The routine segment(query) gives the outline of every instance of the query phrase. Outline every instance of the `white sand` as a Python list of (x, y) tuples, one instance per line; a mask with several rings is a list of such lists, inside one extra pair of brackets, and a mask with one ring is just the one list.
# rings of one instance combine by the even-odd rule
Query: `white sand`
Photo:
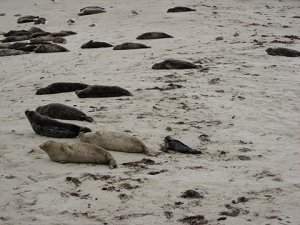
[[(299, 58), (276, 57), (267, 55), (265, 49), (272, 46), (285, 47), (300, 50), (300, 39), (289, 45), (269, 43), (274, 40), (289, 40), (282, 35), (300, 35), (300, 19), (292, 16), (299, 16), (300, 0), (277, 1), (273, 0), (236, 1), (232, 0), (195, 1), (115, 0), (108, 1), (60, 0), (55, 3), (49, 0), (32, 1), (0, 0), (0, 11), (7, 14), (0, 17), (0, 31), (6, 32), (12, 29), (29, 29), (33, 24), (17, 24), (16, 14), (45, 16), (49, 24), (38, 26), (47, 31), (71, 30), (76, 31), (77, 35), (66, 37), (68, 53), (34, 54), (0, 58), (1, 80), (0, 201), (0, 224), (183, 224), (177, 220), (187, 216), (204, 215), (210, 224), (300, 224), (300, 159), (299, 155), (300, 143), (300, 69)], [(163, 154), (152, 158), (144, 155), (112, 152), (119, 165), (119, 169), (111, 170), (105, 165), (58, 164), (53, 162), (37, 146), (50, 138), (35, 135), (23, 111), (53, 102), (75, 105), (95, 119), (94, 123), (71, 121), (89, 127), (94, 130), (105, 128), (120, 131), (129, 131), (141, 139), (151, 148), (158, 151), (165, 136), (170, 135), (195, 148), (205, 148), (203, 155)], [(80, 99), (73, 93), (37, 96), (35, 90), (54, 82), (82, 82), (89, 84), (118, 85), (131, 91), (135, 95), (131, 97), (97, 99)], [(210, 70), (157, 71), (151, 69), (152, 64), (168, 58), (174, 58), (196, 62), (200, 60)], [(131, 51), (114, 51), (110, 48), (104, 49), (80, 49), (81, 44), (91, 40), (109, 42), (114, 45), (129, 41), (145, 43), (153, 48)], [(170, 39), (140, 41), (134, 40), (138, 35), (150, 31), (163, 31), (175, 37)], [(89, 5), (98, 5), (107, 9), (106, 13), (81, 17), (77, 16), (79, 9)], [(126, 162), (136, 161), (149, 157), (158, 163), (139, 170), (121, 165)], [(222, 211), (227, 211), (225, 203), (240, 209), (240, 214), (235, 217), (228, 216), (225, 221), (217, 221)], [(183, 5), (195, 8), (197, 12), (166, 14), (167, 8)], [(179, 196), (187, 189), (198, 190), (205, 197), (201, 199), (184, 199)], [(165, 91), (144, 89), (165, 86), (171, 81), (184, 87), (180, 89)], [(111, 175), (107, 180), (96, 180), (82, 177), (84, 173)], [(78, 178), (82, 183), (77, 187), (71, 182), (65, 181), (68, 176)], [(249, 198), (249, 202), (234, 204), (230, 202), (242, 196)], [(202, 142), (198, 137), (202, 134), (207, 134), (211, 142)], [(126, 190), (121, 183), (128, 183), (138, 188)], [(71, 18), (76, 18), (76, 24), (69, 26), (66, 21)], [(209, 84), (210, 79), (220, 78), (219, 84)], [(173, 218), (166, 218), (164, 211), (173, 212)], [(255, 45), (254, 40), (265, 41), (263, 46)], [(155, 176), (148, 172), (168, 170)], [(252, 159), (245, 161), (239, 159), (242, 154)], [(90, 105), (102, 110), (91, 112)], [(128, 198), (121, 200), (119, 194), (127, 194)], [(249, 148), (250, 152), (240, 152), (240, 148)], [(114, 190), (102, 190), (102, 188), (114, 186)], [(225, 37), (221, 42), (214, 39), (219, 36)], [(88, 27), (93, 23), (97, 23), (97, 27)], [(131, 14), (134, 9), (139, 15)], [(184, 203), (178, 206), (175, 202)], [(216, 92), (224, 89), (224, 93)], [(233, 36), (237, 31), (239, 36)]]

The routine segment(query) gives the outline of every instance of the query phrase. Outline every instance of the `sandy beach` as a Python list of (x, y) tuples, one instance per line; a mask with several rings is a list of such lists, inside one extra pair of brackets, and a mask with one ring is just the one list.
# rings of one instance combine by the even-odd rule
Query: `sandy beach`
[[(34, 26), (49, 32), (72, 30), (78, 34), (66, 37), (67, 43), (62, 45), (70, 52), (40, 54), (36, 53), (4, 57), (0, 57), (0, 99), (1, 103), (0, 122), (0, 224), (6, 225), (27, 224), (88, 224), (138, 225), (151, 224), (274, 225), (278, 224), (295, 225), (300, 224), (300, 62), (298, 57), (271, 56), (264, 51), (270, 47), (284, 47), (300, 51), (300, 38), (288, 38), (284, 35), (300, 35), (300, 1), (296, 0), (253, 0), (173, 1), (137, 0), (110, 1), (82, 0), (44, 0), (36, 1), (0, 0), (0, 24), (0, 31), (29, 29)], [(87, 126), (94, 131), (103, 129), (122, 132), (138, 137), (151, 149), (161, 154), (155, 156), (110, 151), (119, 167), (111, 170), (105, 165), (58, 163), (52, 161), (38, 146), (49, 139), (67, 142), (80, 142), (79, 138), (71, 139), (56, 139), (37, 135), (32, 129), (24, 112), (49, 103), (60, 103), (75, 107), (94, 118), (94, 122), (78, 121), (67, 121), (78, 125)], [(110, 98), (78, 98), (73, 92), (50, 95), (36, 95), (36, 90), (55, 82), (82, 82), (88, 84), (120, 86), (130, 91), (134, 96)], [(117, 51), (111, 48), (81, 49), (80, 46), (90, 40), (101, 41), (116, 45), (126, 42), (144, 43), (152, 48)], [(201, 150), (204, 154), (196, 155), (160, 151), (165, 139), (169, 135), (196, 149)], [(202, 69), (184, 70), (151, 70), (154, 64), (170, 58), (188, 61), (202, 66)], [(136, 40), (136, 36), (151, 31), (165, 32), (175, 38), (151, 40)], [(48, 24), (17, 23), (17, 14), (45, 17)], [(77, 15), (81, 8), (95, 5), (105, 8), (105, 13), (82, 16)], [(192, 12), (166, 13), (168, 9), (176, 6), (186, 6), (197, 10)], [(181, 197), (186, 190), (193, 190), (199, 193), (198, 197)], [(201, 215), (205, 217), (194, 221), (182, 219)], [(66, 22), (70, 19), (75, 19), (75, 23), (70, 25)]]

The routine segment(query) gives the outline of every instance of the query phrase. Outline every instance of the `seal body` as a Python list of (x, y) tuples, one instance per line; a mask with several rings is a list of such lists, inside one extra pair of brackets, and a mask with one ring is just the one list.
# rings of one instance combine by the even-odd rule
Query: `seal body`
[(285, 48), (270, 48), (266, 49), (266, 51), (269, 55), (278, 56), (295, 57), (300, 57), (300, 52), (296, 50)]
[(131, 96), (132, 94), (127, 90), (117, 86), (109, 86), (95, 85), (91, 85), (84, 89), (75, 91), (76, 95), (80, 98), (91, 98), (112, 97), (127, 96)]
[(173, 38), (172, 36), (162, 32), (149, 32), (145, 33), (141, 35), (139, 35), (136, 39), (140, 40), (143, 39), (156, 39), (169, 38)]
[(115, 50), (126, 50), (137, 49), (152, 48), (150, 47), (140, 43), (135, 43), (127, 42), (119, 45), (117, 45), (112, 49)]
[(56, 103), (52, 103), (42, 106), (38, 107), (35, 111), (39, 114), (42, 115), (47, 116), (51, 118), (57, 119), (72, 120), (77, 120), (84, 121), (93, 122), (93, 121), (92, 117), (88, 117), (86, 114), (79, 110), (73, 107), (68, 106), (63, 104)]
[(104, 42), (99, 42), (95, 41), (95, 42), (92, 40), (90, 40), (90, 41), (86, 43), (81, 46), (82, 49), (89, 48), (103, 48), (112, 47), (112, 45), (108, 43)]
[(7, 32), (2, 35), (6, 37), (13, 36), (26, 36), (30, 35), (30, 32), (26, 30), (11, 30)]
[(0, 52), (0, 57), (7, 56), (20, 55), (24, 54), (28, 54), (30, 52), (20, 50), (10, 49), (1, 49)]
[(80, 132), (91, 132), (91, 130), (90, 129), (86, 127), (82, 127), (74, 124), (64, 123), (58, 121), (45, 116), (39, 114), (33, 111), (25, 110), (25, 114), (29, 121), (33, 129), (38, 135), (57, 138), (73, 138), (77, 137)]
[(36, 53), (47, 53), (64, 52), (68, 52), (69, 50), (62, 46), (55, 44), (41, 44), (33, 51)]
[(160, 70), (165, 69), (194, 69), (198, 68), (198, 66), (192, 63), (181, 60), (169, 59), (167, 60), (162, 61), (164, 62), (157, 63), (152, 66), (152, 69)]
[(68, 92), (73, 92), (77, 90), (81, 90), (84, 89), (89, 86), (89, 85), (82, 83), (76, 83), (60, 82), (56, 82), (58, 83), (53, 83), (47, 86), (48, 87), (41, 88), (37, 90), (36, 95), (50, 94), (54, 94)]
[(104, 8), (97, 6), (90, 6), (80, 9), (80, 12), (78, 14), (79, 16), (88, 15), (102, 13), (106, 12)]
[(3, 43), (10, 42), (14, 42), (28, 40), (29, 38), (29, 36), (24, 35), (22, 36), (9, 36), (2, 40), (0, 41)]
[(63, 37), (77, 34), (77, 33), (72, 31), (62, 30), (62, 31), (51, 33), (50, 36), (57, 37), (58, 36)]
[(197, 10), (187, 7), (183, 7), (179, 6), (177, 7), (171, 8), (166, 11), (169, 13), (182, 12), (186, 12), (195, 11)]
[(40, 18), (37, 16), (27, 15), (29, 16), (25, 16), (18, 18), (17, 23), (25, 23), (34, 22)]
[(169, 136), (167, 136), (166, 138), (165, 136), (164, 143), (165, 143), (164, 150), (170, 150), (177, 151), (182, 153), (191, 154), (202, 154), (202, 152), (191, 148), (178, 140), (174, 139)]
[(104, 164), (108, 164), (111, 169), (117, 168), (117, 164), (115, 160), (109, 152), (102, 148), (91, 144), (83, 143), (66, 143), (58, 142), (50, 140), (46, 142), (39, 146), (43, 150), (47, 153), (49, 157), (52, 161), (66, 163), (87, 163)]
[(107, 150), (124, 152), (131, 153), (143, 153), (149, 155), (154, 155), (155, 153), (147, 148), (144, 143), (137, 138), (123, 133), (118, 132), (106, 131), (96, 131), (98, 132), (86, 133), (80, 133), (79, 136), (81, 141), (87, 143), (93, 144), (103, 148)]

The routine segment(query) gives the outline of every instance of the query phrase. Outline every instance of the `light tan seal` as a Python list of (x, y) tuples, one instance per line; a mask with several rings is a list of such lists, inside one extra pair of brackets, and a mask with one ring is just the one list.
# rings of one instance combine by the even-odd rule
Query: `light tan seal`
[(68, 163), (87, 163), (104, 164), (108, 164), (111, 169), (117, 168), (117, 164), (115, 160), (109, 152), (102, 148), (91, 144), (83, 143), (64, 143), (50, 140), (38, 146), (47, 153), (51, 160), (55, 162)]
[(103, 148), (107, 150), (124, 152), (131, 153), (144, 153), (144, 154), (153, 156), (155, 153), (146, 147), (144, 143), (137, 138), (123, 133), (118, 132), (106, 131), (96, 131), (98, 132), (93, 132), (88, 134), (84, 133), (80, 133), (79, 136), (81, 141), (87, 143), (93, 144)]

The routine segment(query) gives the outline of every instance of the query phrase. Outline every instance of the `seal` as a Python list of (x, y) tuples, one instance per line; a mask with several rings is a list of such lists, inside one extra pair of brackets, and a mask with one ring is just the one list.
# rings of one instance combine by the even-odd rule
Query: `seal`
[(10, 42), (14, 42), (28, 40), (29, 38), (29, 36), (25, 36), (25, 35), (23, 36), (9, 36), (4, 39), (1, 40), (2, 43)]
[(73, 124), (67, 123), (63, 123), (45, 116), (39, 114), (33, 111), (25, 110), (25, 114), (29, 121), (33, 129), (38, 135), (57, 138), (73, 138), (77, 137), (80, 132), (91, 132), (91, 129)]
[(124, 50), (139, 49), (151, 48), (152, 47), (139, 43), (135, 43), (127, 42), (119, 45), (117, 45), (112, 49), (115, 50)]
[(63, 31), (55, 32), (50, 34), (51, 36), (56, 37), (58, 36), (63, 37), (77, 34), (77, 33), (72, 31), (62, 30)]
[(142, 34), (137, 37), (136, 39), (140, 40), (145, 39), (158, 39), (169, 38), (173, 38), (173, 36), (167, 34), (162, 32), (149, 32)]
[(109, 86), (95, 85), (91, 85), (84, 89), (75, 91), (75, 94), (80, 98), (94, 98), (111, 97), (128, 96), (132, 96), (132, 94), (127, 90), (117, 86)]
[(11, 30), (3, 34), (4, 37), (15, 36), (26, 36), (30, 35), (30, 32), (26, 30)]
[(78, 14), (79, 16), (88, 15), (102, 13), (106, 12), (104, 8), (97, 6), (90, 6), (80, 9), (80, 12)]
[(192, 63), (186, 61), (180, 60), (171, 59), (167, 59), (162, 62), (154, 64), (152, 67), (152, 69), (160, 70), (169, 69), (195, 69), (200, 68), (200, 67)]
[(19, 42), (17, 42), (12, 44), (7, 48), (11, 49), (20, 50), (28, 52), (33, 52), (34, 50), (37, 46), (38, 45), (33, 45), (29, 43)]
[(123, 133), (118, 132), (106, 131), (96, 131), (98, 132), (88, 133), (81, 133), (80, 132), (79, 137), (82, 142), (87, 143), (93, 144), (103, 148), (107, 150), (124, 152), (131, 153), (143, 153), (147, 155), (155, 155), (155, 153), (146, 147), (144, 143), (137, 138)]
[(110, 44), (105, 42), (99, 42), (95, 41), (95, 42), (92, 40), (90, 40), (90, 41), (86, 43), (81, 46), (82, 49), (91, 48), (101, 48), (114, 47)]
[(77, 120), (84, 121), (93, 122), (93, 118), (86, 115), (86, 114), (79, 110), (73, 107), (68, 106), (63, 104), (56, 103), (52, 103), (46, 105), (37, 107), (35, 111), (39, 114), (41, 115), (51, 117), (49, 118), (68, 120)]
[(104, 149), (94, 145), (85, 143), (68, 143), (58, 142), (50, 140), (38, 146), (47, 153), (50, 159), (55, 162), (68, 163), (85, 163), (104, 164), (108, 164), (111, 169), (117, 168), (117, 164), (115, 160), (109, 152)]
[(0, 57), (9, 56), (17, 55), (28, 54), (29, 52), (24, 51), (20, 50), (10, 49), (1, 49), (0, 52)]
[(34, 22), (39, 19), (39, 16), (35, 16), (29, 15), (27, 16), (25, 16), (18, 18), (17, 23), (25, 23)]
[(35, 38), (45, 36), (47, 36), (51, 34), (52, 33), (48, 32), (42, 31), (44, 32), (37, 32), (30, 35), (31, 40), (33, 38)]
[(166, 138), (165, 136), (164, 143), (165, 145), (163, 149), (164, 151), (169, 150), (176, 151), (187, 154), (202, 154), (202, 152), (191, 148), (178, 140), (174, 139), (169, 136), (167, 136)]
[(69, 52), (69, 50), (62, 46), (55, 44), (41, 44), (36, 48), (35, 48), (34, 52), (37, 53), (48, 53), (65, 52)]
[(39, 18), (36, 20), (34, 22), (35, 25), (40, 24), (46, 24), (47, 22), (46, 18), (42, 17), (40, 18)]
[(50, 36), (38, 36), (40, 37), (32, 38), (30, 39), (30, 43), (37, 44), (48, 42), (53, 40), (54, 37)]
[(195, 11), (197, 10), (187, 7), (183, 7), (179, 6), (177, 7), (171, 8), (167, 10), (167, 13), (184, 12), (186, 12)]
[(89, 85), (82, 83), (76, 83), (60, 82), (56, 82), (58, 83), (53, 83), (43, 88), (41, 88), (36, 91), (36, 95), (53, 94), (68, 92), (73, 92), (77, 90), (81, 90), (84, 89), (89, 86)]
[(300, 52), (296, 50), (285, 48), (270, 48), (266, 49), (266, 52), (270, 55), (275, 56), (279, 56), (294, 57), (298, 57), (300, 56)]

